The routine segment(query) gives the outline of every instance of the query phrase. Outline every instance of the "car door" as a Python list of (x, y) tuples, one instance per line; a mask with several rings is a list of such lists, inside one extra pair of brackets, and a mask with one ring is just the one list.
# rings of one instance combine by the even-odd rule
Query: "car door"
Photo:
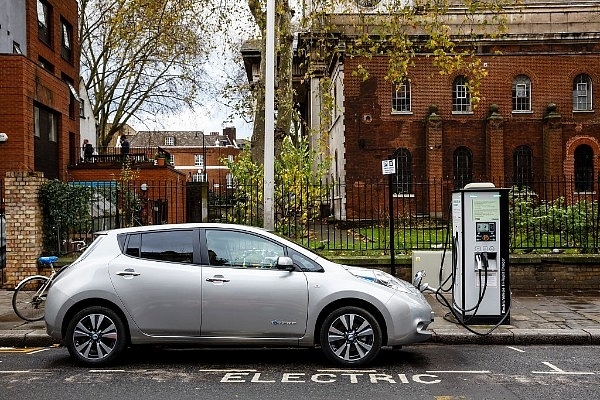
[(203, 265), (202, 282), (202, 318), (201, 333), (203, 337), (285, 338), (298, 338), (304, 335), (306, 329), (308, 298), (307, 280), (305, 274), (299, 271), (291, 272), (275, 268), (275, 262), (278, 256), (285, 256), (285, 247), (258, 234), (232, 230), (206, 229), (205, 244), (209, 259), (208, 265)]
[(198, 247), (198, 234), (193, 230), (176, 230), (170, 231), (149, 232), (129, 235), (125, 243), (125, 254), (119, 256), (109, 264), (110, 277), (117, 294), (122, 301), (124, 307), (139, 329), (146, 334), (154, 336), (199, 336), (201, 317), (201, 266), (193, 262), (194, 247)]

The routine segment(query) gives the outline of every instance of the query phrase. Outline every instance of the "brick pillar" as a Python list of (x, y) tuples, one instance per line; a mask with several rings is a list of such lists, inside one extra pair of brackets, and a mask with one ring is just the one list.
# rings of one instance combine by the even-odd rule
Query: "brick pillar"
[(502, 186), (505, 178), (505, 170), (504, 139), (504, 127), (502, 115), (498, 113), (498, 106), (494, 104), (490, 106), (490, 113), (486, 125), (486, 160), (487, 158), (486, 173), (487, 177), (492, 182), (497, 182), (497, 186)]
[[(565, 168), (563, 172), (563, 161), (562, 124), (562, 117), (557, 111), (556, 104), (550, 103), (547, 107), (543, 127), (543, 164), (544, 180), (560, 181), (562, 183), (565, 178), (570, 181), (574, 173), (574, 163), (566, 161), (564, 165)], [(553, 193), (546, 194), (553, 199), (560, 195), (560, 189), (558, 184), (548, 185), (553, 189)], [(572, 195), (572, 190), (566, 190), (569, 203)]]
[(443, 123), (442, 119), (437, 113), (437, 107), (431, 107), (429, 116), (427, 117), (425, 129), (426, 137), (426, 174), (425, 178), (429, 184), (428, 199), (428, 213), (433, 217), (442, 217), (444, 209), (440, 207), (439, 188), (444, 176), (443, 171), (443, 160), (442, 143)]
[(42, 229), (43, 225), (42, 212), (38, 198), (39, 189), (45, 181), (42, 173), (14, 172), (7, 172), (5, 180), (6, 244), (7, 248), (6, 279), (4, 287), (13, 288), (21, 279), (38, 273), (37, 258), (42, 254)]
[(549, 104), (544, 117), (543, 132), (543, 154), (544, 178), (547, 179), (551, 178), (556, 179), (563, 179), (563, 162), (562, 127), (562, 117), (557, 111), (556, 104)]

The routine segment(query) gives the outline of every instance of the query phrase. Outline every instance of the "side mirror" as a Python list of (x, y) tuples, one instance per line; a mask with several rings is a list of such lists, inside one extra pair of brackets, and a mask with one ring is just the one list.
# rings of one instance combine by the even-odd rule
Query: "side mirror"
[(290, 257), (281, 256), (277, 258), (276, 267), (277, 269), (284, 270), (291, 272), (295, 270), (295, 267), (293, 261)]

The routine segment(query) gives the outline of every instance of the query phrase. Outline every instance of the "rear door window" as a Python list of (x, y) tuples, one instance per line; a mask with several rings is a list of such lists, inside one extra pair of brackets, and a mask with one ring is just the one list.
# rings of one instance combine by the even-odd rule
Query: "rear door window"
[(176, 230), (170, 231), (147, 232), (139, 234), (133, 234), (129, 236), (125, 249), (125, 254), (136, 257), (161, 261), (165, 261), (183, 263), (193, 263), (194, 246), (194, 242), (197, 241), (197, 236), (193, 230)]

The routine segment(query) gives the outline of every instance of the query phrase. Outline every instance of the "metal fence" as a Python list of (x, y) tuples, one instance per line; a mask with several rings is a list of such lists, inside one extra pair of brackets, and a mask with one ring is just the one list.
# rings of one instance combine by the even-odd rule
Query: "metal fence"
[[(350, 184), (338, 181), (277, 183), (274, 205), (276, 232), (313, 249), (368, 255), (387, 254), (390, 250), (390, 197), (394, 206), (394, 248), (399, 252), (443, 247), (451, 233), (450, 206), (453, 188), (453, 180), (436, 180), (391, 186), (379, 179)], [(87, 194), (85, 206), (72, 203), (78, 196), (67, 196), (54, 208), (52, 217), (45, 216), (45, 250), (62, 254), (75, 250), (82, 243), (90, 243), (94, 231), (129, 226), (200, 221), (235, 223), (257, 226), (263, 225), (263, 182), (239, 183), (228, 186), (212, 182), (205, 183), (209, 197), (202, 199), (191, 195), (190, 188), (198, 183), (193, 182), (136, 180), (127, 182), (69, 182), (70, 187), (84, 189)], [(510, 248), (514, 252), (560, 252), (565, 251), (597, 253), (600, 246), (600, 218), (598, 210), (598, 190), (600, 182), (595, 182), (584, 191), (576, 191), (577, 183), (574, 179), (554, 179), (517, 185), (505, 180), (495, 182), (496, 187), (510, 188), (509, 211)]]
[[(350, 185), (339, 181), (327, 181), (315, 183), (303, 182), (277, 186), (274, 205), (276, 231), (313, 249), (372, 254), (387, 253), (390, 249), (390, 185), (380, 180), (364, 180)], [(580, 191), (581, 183), (578, 179), (561, 178), (517, 183), (504, 179), (495, 180), (495, 186), (509, 188), (509, 225), (510, 247), (512, 252), (569, 252), (597, 253), (600, 246), (600, 217), (598, 211), (598, 193), (600, 182), (589, 182), (584, 191)], [(395, 250), (407, 252), (414, 249), (442, 248), (451, 230), (450, 206), (454, 181), (441, 179), (427, 182), (412, 182), (392, 185)], [(234, 187), (212, 192), (211, 220), (262, 226), (262, 183), (246, 184), (237, 183)]]

